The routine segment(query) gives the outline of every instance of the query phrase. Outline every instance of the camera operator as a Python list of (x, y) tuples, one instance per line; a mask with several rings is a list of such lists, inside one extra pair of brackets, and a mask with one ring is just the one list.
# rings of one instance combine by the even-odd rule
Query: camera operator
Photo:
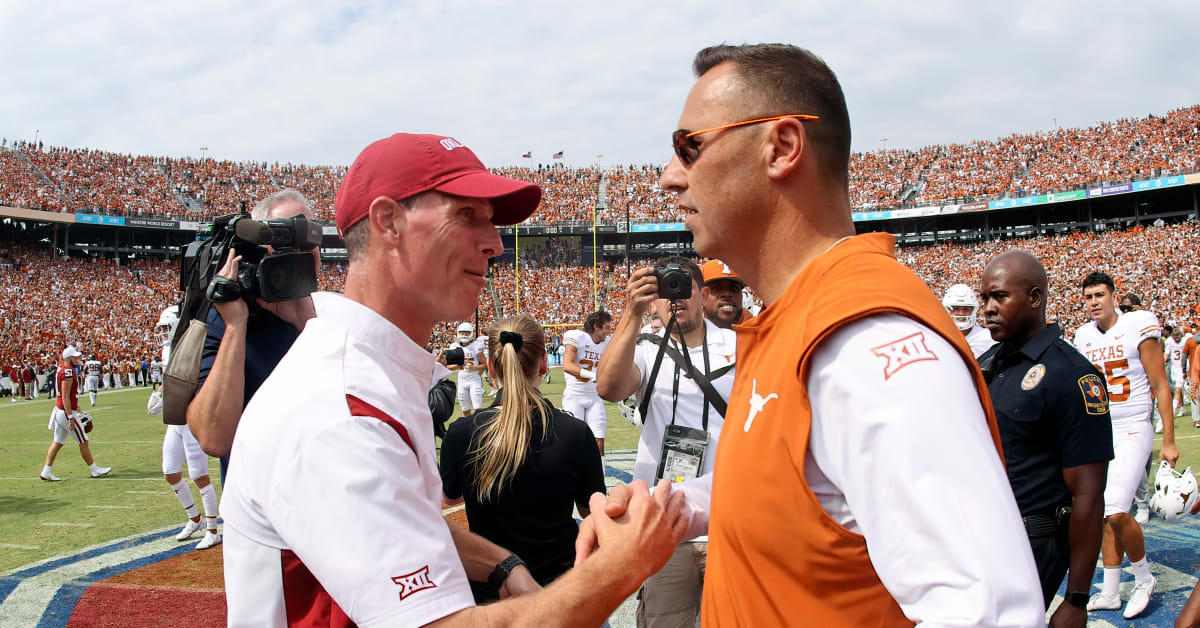
[[(668, 257), (655, 266), (635, 269), (627, 286), (627, 306), (601, 360), (597, 376), (597, 391), (606, 401), (621, 401), (635, 393), (643, 421), (633, 476), (652, 485), (659, 479), (682, 481), (711, 472), (724, 418), (724, 407), (733, 386), (737, 336), (732, 330), (719, 328), (704, 316), (701, 271), (693, 261), (680, 257)], [(700, 609), (708, 537), (696, 537), (680, 544), (666, 565), (646, 582), (639, 595), (638, 626), (692, 625)], [(652, 307), (668, 325), (654, 334), (639, 334), (642, 318)], [(690, 284), (690, 296), (671, 300), (664, 297), (671, 287), (686, 289)], [(708, 396), (692, 375), (693, 370), (707, 380)], [(659, 353), (668, 326), (671, 334), (667, 349)], [(666, 275), (672, 271), (685, 271), (690, 277)], [(711, 394), (719, 397), (715, 406)]]
[[(316, 316), (312, 297), (269, 303), (258, 297), (253, 305), (242, 299), (214, 304), (207, 317), (208, 329), (199, 370), (199, 387), (187, 410), (187, 424), (207, 454), (220, 458), (223, 484), (227, 470), (233, 439), (243, 408), (291, 346), (308, 320)], [(258, 202), (251, 213), (252, 220), (281, 219), (301, 215), (314, 220), (310, 202), (297, 190), (284, 189)], [(231, 249), (219, 276), (229, 279), (237, 278), (240, 257)], [(319, 248), (312, 248), (314, 263), (320, 268)]]

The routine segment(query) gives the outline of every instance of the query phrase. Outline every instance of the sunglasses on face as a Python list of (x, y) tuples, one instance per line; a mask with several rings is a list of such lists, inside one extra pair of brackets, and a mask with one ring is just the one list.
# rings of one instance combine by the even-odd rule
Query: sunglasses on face
[(819, 116), (804, 114), (789, 114), (777, 116), (753, 119), (697, 131), (690, 131), (683, 129), (676, 130), (672, 134), (672, 143), (675, 154), (684, 165), (690, 165), (698, 158), (700, 143), (695, 137), (702, 134), (760, 123), (788, 118), (794, 118), (802, 120), (817, 120)]
[(1124, 305), (1124, 304), (1119, 306), (1119, 310), (1124, 313), (1127, 313), (1133, 311), (1133, 306), (1129, 305)]

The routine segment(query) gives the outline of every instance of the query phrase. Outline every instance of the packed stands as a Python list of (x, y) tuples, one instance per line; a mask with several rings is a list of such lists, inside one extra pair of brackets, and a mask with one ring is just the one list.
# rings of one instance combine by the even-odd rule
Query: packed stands
[(966, 246), (956, 245), (903, 249), (898, 252), (898, 258), (916, 271), (940, 298), (951, 284), (962, 283), (977, 289), (984, 268), (990, 259), (1009, 250), (1023, 249), (1038, 257), (1046, 268), (1051, 282), (1047, 316), (1061, 324), (1068, 338), (1078, 326), (1088, 321), (1079, 284), (1088, 273), (1097, 270), (1107, 272), (1114, 280), (1118, 299), (1129, 293), (1139, 294), (1145, 307), (1160, 317), (1161, 322), (1197, 326), (1200, 321), (1200, 291), (1194, 281), (1200, 274), (1200, 226), (1193, 221), (1172, 225), (1096, 233), (1076, 232), (1043, 238), (1007, 240)]
[[(1012, 197), (1200, 171), (1200, 105), (1156, 115), (1105, 122), (1086, 128), (1019, 134), (961, 144), (933, 145), (914, 150), (887, 149), (851, 154), (850, 183), (852, 207), (868, 209), (963, 202), (998, 197)], [(235, 162), (204, 159), (133, 156), (97, 150), (45, 147), (18, 142), (0, 149), (0, 205), (75, 212), (126, 215), (156, 215), (200, 221), (240, 209), (284, 187), (294, 187), (314, 200), (318, 219), (332, 221), (333, 200), (347, 167)], [(544, 191), (542, 206), (528, 223), (592, 222), (594, 206), (603, 205), (597, 218), (618, 223), (626, 219), (663, 222), (679, 220), (672, 195), (657, 187), (663, 164), (618, 166), (601, 171), (594, 167), (568, 168), (559, 165), (497, 168), (496, 173), (541, 184)]]
[[(109, 259), (53, 259), (44, 245), (0, 242), (0, 365), (32, 360), (48, 365), (69, 341), (108, 360), (144, 360), (159, 353), (149, 332), (162, 309), (176, 300), (177, 268), (174, 263), (144, 260), (116, 267)], [(939, 297), (954, 282), (977, 287), (984, 267), (992, 257), (1013, 249), (1025, 249), (1042, 259), (1052, 281), (1048, 315), (1062, 324), (1068, 336), (1087, 319), (1078, 282), (1093, 269), (1108, 272), (1117, 284), (1117, 296), (1138, 293), (1145, 305), (1166, 323), (1200, 326), (1200, 291), (1193, 280), (1200, 275), (1200, 224), (1185, 222), (1171, 225), (1094, 233), (1078, 232), (1039, 238), (900, 249), (898, 259), (915, 270)], [(627, 275), (625, 264), (592, 267), (558, 263), (570, 247), (551, 238), (542, 249), (522, 256), (519, 311), (530, 313), (545, 325), (577, 325), (596, 307), (595, 282), (600, 307), (621, 316)], [(481, 332), (500, 316), (517, 314), (517, 272), (511, 264), (496, 264), (479, 303), (479, 328)], [(320, 289), (339, 292), (344, 288), (345, 271), (343, 263), (324, 263), (320, 276)], [(453, 341), (456, 322), (439, 324), (429, 344), (441, 349)], [(549, 327), (549, 337), (560, 337), (565, 327)]]

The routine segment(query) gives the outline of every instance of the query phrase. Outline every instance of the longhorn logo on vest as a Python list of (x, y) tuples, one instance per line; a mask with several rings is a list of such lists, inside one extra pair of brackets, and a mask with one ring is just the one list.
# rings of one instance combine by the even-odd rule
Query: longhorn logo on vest
[(937, 361), (938, 357), (929, 349), (923, 332), (918, 332), (899, 339), (870, 349), (873, 354), (886, 359), (884, 367), (884, 376), (886, 380), (904, 368), (915, 363), (925, 361)]
[(429, 577), (429, 569), (427, 565), (415, 571), (402, 576), (392, 577), (393, 582), (402, 587), (399, 596), (401, 600), (419, 591), (438, 587)]
[(456, 148), (465, 148), (465, 146), (455, 139), (446, 137), (440, 140), (440, 145), (448, 151), (452, 150)]

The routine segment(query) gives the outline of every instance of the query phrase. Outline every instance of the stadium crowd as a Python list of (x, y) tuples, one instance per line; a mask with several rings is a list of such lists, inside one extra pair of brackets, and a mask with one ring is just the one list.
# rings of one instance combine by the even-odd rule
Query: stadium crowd
[[(931, 145), (914, 150), (886, 149), (851, 154), (850, 201), (857, 210), (968, 201), (997, 196), (1014, 197), (1200, 171), (1200, 109), (1199, 105), (1139, 118), (1124, 118), (1087, 127), (1011, 135), (995, 140), (979, 140), (963, 144)], [(48, 147), (20, 141), (0, 146), (0, 204), (46, 210), (123, 215), (157, 215), (200, 221), (229, 213), (285, 187), (297, 188), (313, 200), (318, 220), (332, 221), (334, 198), (347, 167), (136, 156), (97, 150)], [(618, 165), (602, 171), (593, 166), (572, 169), (557, 164), (495, 168), (497, 174), (538, 183), (543, 189), (543, 202), (528, 224), (551, 224), (593, 220), (593, 206), (604, 205), (596, 216), (603, 221), (622, 222), (628, 217), (641, 221), (678, 221), (674, 198), (657, 187), (663, 165)]]
[(118, 267), (109, 259), (89, 258), (56, 259), (41, 245), (11, 243), (3, 245), (0, 260), (0, 365), (32, 364), (41, 370), (52, 368), (63, 347), (69, 344), (129, 373), (159, 352), (150, 332), (161, 311), (172, 298), (178, 281), (174, 264), (162, 261), (139, 260)]
[[(178, 270), (173, 262), (140, 260), (117, 266), (107, 259), (54, 259), (43, 245), (0, 242), (0, 365), (32, 364), (41, 369), (54, 365), (55, 347), (69, 343), (109, 361), (140, 362), (158, 354), (150, 332), (161, 310), (177, 300)], [(899, 249), (898, 258), (915, 271), (939, 297), (955, 282), (977, 287), (984, 266), (993, 257), (1011, 249), (1025, 249), (1042, 260), (1051, 278), (1050, 316), (1060, 322), (1068, 336), (1087, 319), (1077, 282), (1091, 270), (1107, 271), (1117, 283), (1118, 296), (1133, 293), (1166, 324), (1179, 324), (1200, 329), (1200, 290), (1191, 279), (1200, 275), (1200, 225), (1192, 221), (1157, 227), (1140, 227), (1096, 233), (1076, 232), (1046, 237)], [(501, 317), (527, 311), (546, 326), (551, 341), (599, 307), (621, 317), (627, 273), (624, 262), (604, 263), (597, 267), (573, 265), (579, 254), (567, 238), (551, 238), (522, 252), (519, 307), (517, 296), (517, 273), (511, 263), (493, 265), (488, 285), (479, 302), (479, 333)], [(340, 293), (345, 279), (344, 263), (325, 262), (319, 277), (320, 289)], [(431, 347), (442, 348), (452, 343), (457, 322), (438, 325), (431, 340)], [(651, 261), (635, 260), (635, 266)]]

